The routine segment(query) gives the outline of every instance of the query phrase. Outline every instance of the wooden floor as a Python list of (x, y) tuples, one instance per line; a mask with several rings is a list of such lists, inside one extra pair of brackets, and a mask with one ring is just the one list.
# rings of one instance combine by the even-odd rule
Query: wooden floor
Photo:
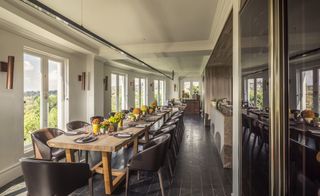
[[(223, 169), (218, 153), (213, 141), (212, 134), (208, 128), (204, 128), (201, 117), (193, 115), (187, 115), (185, 118), (186, 131), (182, 143), (177, 162), (173, 183), (169, 186), (167, 175), (168, 173), (166, 168), (164, 169), (165, 183), (164, 183), (166, 195), (175, 196), (205, 196), (209, 195), (214, 196), (230, 196), (232, 189), (232, 169)], [(134, 173), (130, 179), (130, 190), (129, 195), (161, 195), (157, 176), (149, 173), (143, 173), (140, 182), (137, 179)], [(7, 195), (11, 196), (20, 195), (26, 195), (26, 189), (22, 178), (18, 178), (18, 179), (0, 189), (0, 195)], [(130, 149), (120, 151), (118, 154), (113, 155), (113, 167), (123, 168), (127, 160), (123, 157), (130, 157), (132, 153)], [(94, 190), (96, 196), (104, 196), (104, 190), (103, 179), (101, 175), (96, 175), (94, 178)], [(87, 187), (85, 187), (76, 191), (71, 195), (75, 196), (88, 196)], [(114, 193), (113, 195), (124, 195), (125, 188), (123, 183)]]

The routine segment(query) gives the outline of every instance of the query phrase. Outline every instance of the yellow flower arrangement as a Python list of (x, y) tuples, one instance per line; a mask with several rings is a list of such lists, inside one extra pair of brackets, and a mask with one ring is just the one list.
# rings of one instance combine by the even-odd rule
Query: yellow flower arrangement
[(141, 107), (141, 111), (145, 113), (148, 111), (148, 106), (144, 105)]

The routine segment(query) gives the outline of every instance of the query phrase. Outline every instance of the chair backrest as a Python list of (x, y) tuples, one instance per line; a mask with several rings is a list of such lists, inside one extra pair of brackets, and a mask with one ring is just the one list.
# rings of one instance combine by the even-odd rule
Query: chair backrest
[(68, 123), (67, 124), (66, 126), (68, 131), (73, 131), (77, 129), (82, 128), (86, 126), (89, 126), (90, 124), (86, 122), (82, 121), (72, 121)]
[(102, 116), (94, 116), (90, 118), (90, 122), (91, 124), (94, 119), (99, 119), (100, 122), (103, 122), (104, 121), (104, 117)]
[[(320, 187), (320, 183), (319, 179), (320, 173), (320, 162), (319, 157), (320, 153), (319, 150), (312, 148), (290, 138), (290, 163), (291, 169), (290, 178), (295, 181), (295, 185), (296, 189), (302, 191), (296, 195), (318, 195), (318, 191)], [(308, 189), (303, 188), (308, 186)]]
[(46, 161), (42, 160), (30, 159), (21, 159), (20, 161), (24, 178), (28, 192), (28, 195), (35, 196), (40, 196), (51, 195), (62, 196), (67, 195), (71, 193), (75, 190), (88, 184), (88, 180), (92, 175), (88, 164), (84, 163), (67, 163)]
[(158, 171), (164, 164), (164, 163), (169, 145), (170, 137), (172, 137), (168, 134), (164, 134), (150, 141), (150, 144), (146, 150), (144, 150), (133, 156), (129, 163), (129, 167), (133, 169), (149, 171)]
[(50, 148), (47, 144), (47, 141), (56, 137), (63, 134), (64, 133), (62, 130), (55, 128), (45, 128), (36, 131), (32, 133), (31, 134), (32, 141), (33, 145), (34, 153), (37, 158), (47, 159), (49, 160), (51, 159), (51, 155)]
[(242, 113), (242, 125), (245, 129), (246, 128), (250, 129), (250, 125), (251, 123), (249, 118), (248, 115)]

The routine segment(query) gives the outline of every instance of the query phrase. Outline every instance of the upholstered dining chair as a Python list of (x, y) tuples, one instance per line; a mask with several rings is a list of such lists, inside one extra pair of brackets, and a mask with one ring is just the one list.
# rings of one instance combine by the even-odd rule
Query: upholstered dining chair
[[(169, 153), (167, 153), (167, 158), (169, 169), (170, 174), (172, 181), (173, 179), (173, 175), (174, 167), (176, 163), (176, 157), (177, 151), (174, 144), (174, 143), (178, 142), (175, 139), (175, 131), (177, 130), (177, 126), (173, 124), (173, 125), (168, 126), (161, 128), (159, 132), (161, 132), (160, 134), (155, 136), (155, 138), (160, 137), (165, 134), (170, 134), (169, 149)], [(144, 149), (146, 148), (144, 145)]]
[(65, 158), (65, 153), (64, 149), (52, 148), (47, 145), (47, 141), (56, 137), (64, 133), (62, 130), (55, 128), (44, 128), (31, 133), (31, 135), (33, 146), (35, 158), (49, 160), (58, 161), (64, 158)]
[[(90, 124), (86, 122), (82, 121), (72, 121), (68, 123), (67, 124), (66, 126), (68, 131), (74, 131), (81, 128), (88, 126), (90, 126)], [(84, 151), (78, 150), (78, 156), (79, 162), (81, 161), (82, 153)], [(88, 153), (89, 152), (85, 151), (85, 162), (88, 163)]]
[(82, 128), (86, 126), (89, 126), (90, 124), (86, 122), (82, 121), (72, 121), (68, 123), (67, 124), (66, 126), (68, 131), (72, 131)]
[(102, 116), (94, 116), (90, 118), (90, 120), (91, 124), (94, 119), (99, 119), (100, 122), (104, 121), (104, 117)]
[(89, 185), (89, 195), (93, 195), (92, 173), (88, 164), (84, 163), (74, 163), (54, 162), (50, 161), (27, 158), (28, 159), (20, 159), (21, 166), (28, 193), (29, 196), (47, 196), (51, 195), (62, 196), (68, 195), (73, 192), (77, 189), (87, 185)]
[(154, 139), (148, 143), (148, 147), (144, 150), (138, 153), (131, 158), (127, 165), (126, 180), (126, 196), (128, 195), (129, 187), (130, 170), (142, 171), (157, 172), (158, 174), (160, 185), (162, 196), (164, 196), (164, 190), (163, 185), (162, 174), (161, 169), (164, 165), (167, 154), (168, 147), (169, 147), (170, 136), (169, 134), (165, 134), (163, 135), (158, 137)]

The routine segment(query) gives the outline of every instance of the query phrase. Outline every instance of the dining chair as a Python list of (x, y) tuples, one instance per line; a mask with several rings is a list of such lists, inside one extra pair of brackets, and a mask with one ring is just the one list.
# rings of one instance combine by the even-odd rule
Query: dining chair
[(157, 172), (159, 179), (162, 196), (164, 196), (164, 192), (163, 181), (162, 172), (161, 170), (164, 165), (167, 154), (168, 148), (169, 146), (170, 136), (169, 134), (165, 134), (163, 135), (158, 137), (154, 139), (148, 143), (148, 147), (144, 150), (138, 153), (132, 157), (129, 161), (127, 165), (126, 172), (126, 191), (125, 195), (127, 196), (129, 191), (129, 185), (130, 171), (133, 170), (138, 171), (142, 171)]
[(294, 195), (318, 195), (318, 191), (320, 190), (320, 182), (319, 178), (320, 174), (320, 169), (319, 150), (304, 144), (293, 139), (290, 139), (290, 177), (292, 192), (297, 193)]
[(89, 185), (89, 195), (93, 196), (93, 188), (92, 177), (93, 175), (88, 164), (84, 163), (72, 163), (56, 162), (27, 158), (20, 160), (22, 170), (27, 190), (29, 196), (63, 196), (68, 195), (73, 192), (77, 189), (87, 185)]
[[(269, 124), (267, 122), (258, 120), (257, 123), (260, 130), (261, 140), (261, 141), (258, 148), (257, 159), (260, 157), (261, 150), (262, 150), (264, 146), (266, 150), (266, 156), (268, 156), (269, 148)], [(265, 157), (265, 160), (268, 160), (268, 157)]]
[(90, 118), (90, 119), (91, 124), (94, 119), (99, 119), (100, 122), (103, 122), (104, 121), (104, 117), (102, 116), (94, 116)]
[(68, 123), (67, 124), (66, 126), (68, 131), (72, 131), (88, 126), (90, 126), (90, 124), (86, 122), (82, 121), (72, 121)]
[(251, 123), (249, 118), (248, 115), (247, 115), (243, 113), (242, 114), (242, 119), (243, 135), (242, 141), (244, 144), (246, 133), (247, 135), (247, 131), (251, 132), (250, 131), (250, 127)]
[[(72, 121), (68, 123), (67, 124), (66, 126), (68, 131), (74, 131), (78, 129), (83, 128), (87, 126), (90, 126), (90, 124), (86, 122), (82, 121)], [(82, 153), (84, 151), (78, 150), (78, 154), (79, 162), (81, 161)], [(88, 151), (85, 151), (85, 161), (87, 164), (88, 160)]]
[(65, 150), (63, 149), (56, 148), (52, 148), (47, 145), (47, 141), (65, 133), (61, 130), (56, 128), (45, 128), (36, 131), (32, 133), (31, 134), (32, 141), (35, 158), (49, 160), (58, 161), (64, 158), (65, 158)]
[(175, 133), (177, 126), (175, 125), (169, 125), (171, 126), (167, 126), (160, 129), (160, 134), (155, 136), (155, 138), (160, 137), (165, 134), (169, 134), (170, 136), (169, 147), (169, 153), (167, 153), (167, 159), (170, 175), (173, 181), (174, 167), (176, 164), (176, 158), (177, 150), (176, 150), (174, 145), (173, 145), (175, 141)]

